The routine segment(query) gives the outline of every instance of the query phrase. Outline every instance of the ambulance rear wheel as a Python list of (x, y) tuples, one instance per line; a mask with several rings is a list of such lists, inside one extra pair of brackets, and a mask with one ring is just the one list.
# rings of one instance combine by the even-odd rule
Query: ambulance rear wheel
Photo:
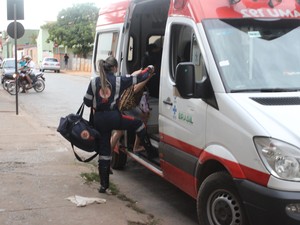
[(124, 169), (125, 166), (127, 161), (127, 155), (126, 150), (124, 146), (124, 137), (122, 137), (119, 142), (117, 148), (117, 150), (115, 150), (112, 152), (112, 156), (111, 167), (114, 169), (120, 169), (118, 170)]
[(242, 202), (235, 187), (231, 177), (228, 173), (224, 172), (217, 172), (208, 176), (201, 185), (198, 193), (197, 200), (197, 211), (199, 223), (201, 225), (248, 225), (246, 215), (243, 206)]

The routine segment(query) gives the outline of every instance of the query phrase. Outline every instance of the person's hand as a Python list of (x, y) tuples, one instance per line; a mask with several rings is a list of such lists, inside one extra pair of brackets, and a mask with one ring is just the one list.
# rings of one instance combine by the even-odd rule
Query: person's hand
[(148, 65), (145, 69), (141, 71), (141, 74), (149, 73), (149, 77), (151, 75), (154, 75), (154, 66), (152, 65)]
[(149, 71), (149, 75), (146, 80), (150, 80), (155, 74), (156, 73), (150, 73)]
[(147, 68), (148, 68), (148, 72), (151, 74), (153, 74), (155, 70), (154, 66), (152, 65), (148, 65)]

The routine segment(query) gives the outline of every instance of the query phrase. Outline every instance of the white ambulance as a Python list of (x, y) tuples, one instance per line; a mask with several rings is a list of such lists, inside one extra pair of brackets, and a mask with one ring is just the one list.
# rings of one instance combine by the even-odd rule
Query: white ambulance
[(113, 155), (113, 168), (123, 169), (129, 156), (179, 188), (197, 200), (197, 208), (199, 224), (204, 225), (300, 225), (300, 219), (300, 0), (119, 0), (109, 2), (100, 9), (96, 31), (93, 61), (93, 71), (96, 77), (98, 60), (114, 55), (120, 63), (120, 74), (129, 74), (145, 65), (143, 60), (154, 49), (150, 62), (156, 67), (156, 74), (147, 85), (150, 95), (150, 118), (147, 125), (149, 135), (158, 157), (149, 159), (145, 153), (134, 154), (132, 150), (134, 134), (128, 132), (122, 140), (120, 148)]

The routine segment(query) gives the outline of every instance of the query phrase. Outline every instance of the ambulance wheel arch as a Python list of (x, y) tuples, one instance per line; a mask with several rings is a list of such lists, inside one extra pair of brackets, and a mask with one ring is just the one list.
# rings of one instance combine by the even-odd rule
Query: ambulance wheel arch
[(216, 145), (211, 145), (202, 152), (199, 159), (199, 163), (196, 169), (196, 176), (200, 182), (196, 186), (198, 193), (196, 198), (197, 202), (197, 212), (199, 223), (200, 225), (215, 224), (246, 225), (249, 223), (246, 215), (243, 203), (233, 180), (233, 178), (243, 178), (244, 176), (241, 169), (233, 155), (227, 150), (224, 147)]
[[(237, 160), (228, 149), (218, 145), (210, 145), (202, 152), (199, 158), (199, 161), (201, 170), (197, 173), (197, 177), (203, 177), (203, 174), (198, 174), (201, 173), (205, 169), (203, 168), (207, 168), (206, 164), (212, 164), (212, 162), (214, 162), (214, 166), (210, 166), (208, 167), (210, 172), (205, 172), (207, 177), (209, 175), (206, 173), (212, 173), (219, 170), (226, 170), (231, 176), (235, 178), (243, 179), (246, 177), (245, 176)], [(213, 168), (219, 168), (217, 169), (211, 169)]]
[(245, 178), (244, 174), (237, 161), (235, 158), (228, 150), (221, 146), (215, 145), (211, 145), (203, 151), (200, 155), (197, 166), (195, 172), (195, 177), (197, 178), (198, 182), (195, 187), (198, 192), (202, 184), (209, 176), (215, 173), (222, 172), (226, 172), (232, 178), (237, 178), (241, 179)]

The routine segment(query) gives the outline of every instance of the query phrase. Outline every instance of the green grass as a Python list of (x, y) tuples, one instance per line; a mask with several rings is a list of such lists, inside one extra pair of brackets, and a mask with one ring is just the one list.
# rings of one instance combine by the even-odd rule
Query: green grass
[[(145, 223), (136, 222), (132, 221), (128, 221), (128, 225), (159, 225), (159, 220), (155, 219), (153, 215), (149, 214), (146, 213), (146, 211), (137, 206), (137, 202), (127, 197), (126, 195), (122, 194), (116, 185), (110, 182), (110, 186), (109, 189), (112, 195), (114, 195), (119, 199), (125, 202), (126, 202), (126, 206), (132, 209), (138, 213), (147, 215), (148, 217), (148, 221)], [(98, 173), (94, 172), (89, 172), (91, 173), (81, 173), (80, 176), (84, 179), (86, 184), (90, 184), (95, 182), (99, 183), (100, 181), (100, 179)]]
[(99, 184), (100, 180), (98, 173), (92, 172), (90, 173), (81, 173), (80, 175), (85, 181), (85, 182), (89, 184), (93, 182), (98, 182)]

